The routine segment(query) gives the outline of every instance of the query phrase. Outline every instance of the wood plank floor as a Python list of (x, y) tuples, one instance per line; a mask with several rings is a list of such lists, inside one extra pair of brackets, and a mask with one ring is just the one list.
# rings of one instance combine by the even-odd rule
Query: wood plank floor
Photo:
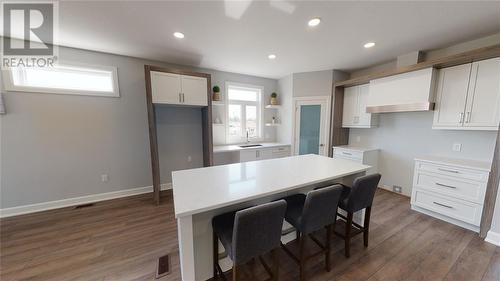
[[(166, 193), (160, 206), (152, 205), (150, 197), (144, 195), (98, 203), (91, 207), (79, 209), (68, 208), (4, 219), (0, 220), (0, 280), (155, 280), (157, 258), (170, 252), (172, 273), (158, 280), (180, 280), (176, 224), (174, 218), (171, 193)], [(314, 259), (307, 265), (307, 280), (371, 281), (402, 280), (444, 280), (463, 281), (481, 280), (485, 281), (500, 280), (500, 248), (484, 242), (474, 233), (410, 210), (409, 199), (380, 189), (376, 194), (372, 215), (372, 221), (369, 247), (364, 249), (361, 235), (352, 241), (351, 258), (347, 259), (343, 256), (343, 243), (337, 237), (332, 240), (332, 270), (325, 273), (322, 256)], [(288, 256), (280, 252), (280, 280), (297, 280), (298, 268)], [(243, 268), (242, 280), (262, 280), (266, 278), (262, 265), (250, 263)], [(313, 242), (307, 245), (310, 251), (317, 251)], [(291, 248), (295, 246), (292, 241)]]

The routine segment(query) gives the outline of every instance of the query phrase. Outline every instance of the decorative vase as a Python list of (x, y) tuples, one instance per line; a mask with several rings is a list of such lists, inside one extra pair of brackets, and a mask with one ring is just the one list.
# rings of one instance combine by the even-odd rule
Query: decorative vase
[(214, 92), (212, 98), (213, 101), (221, 101), (221, 96), (220, 92)]
[(278, 105), (278, 101), (277, 98), (273, 97), (271, 97), (270, 102), (271, 105)]

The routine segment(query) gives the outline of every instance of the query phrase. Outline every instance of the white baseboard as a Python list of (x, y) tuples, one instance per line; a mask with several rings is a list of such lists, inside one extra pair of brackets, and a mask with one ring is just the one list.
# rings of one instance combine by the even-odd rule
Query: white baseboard
[(487, 237), (486, 236), (485, 241), (495, 245), (500, 246), (500, 233), (493, 232), (490, 230), (489, 232), (488, 230)]
[[(71, 198), (47, 202), (33, 204), (0, 209), (0, 218), (15, 216), (25, 214), (72, 206), (91, 203), (113, 199), (153, 192), (153, 186), (148, 186), (146, 187), (142, 187), (103, 193)], [(165, 190), (172, 189), (172, 183), (161, 184), (161, 190)]]

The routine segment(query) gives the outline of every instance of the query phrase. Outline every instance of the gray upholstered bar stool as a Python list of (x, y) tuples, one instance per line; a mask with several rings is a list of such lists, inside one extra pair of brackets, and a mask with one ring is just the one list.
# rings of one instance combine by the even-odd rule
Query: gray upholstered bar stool
[[(219, 275), (226, 279), (218, 263), (218, 240), (219, 238), (229, 256), (233, 262), (232, 273), (232, 281), (237, 280), (238, 267), (252, 259), (258, 257), (266, 270), (271, 276), (271, 280), (278, 280), (278, 258), (277, 251), (280, 246), (281, 232), (287, 203), (283, 200), (273, 202), (264, 204), (234, 212), (223, 214), (213, 218), (212, 222), (213, 230), (213, 249), (214, 279), (216, 279)], [(271, 251), (273, 262), (273, 271), (267, 264), (262, 257), (262, 255)]]
[[(336, 220), (336, 216), (337, 208), (343, 189), (341, 185), (335, 185), (311, 191), (306, 194), (297, 194), (284, 198), (287, 202), (287, 210), (285, 216), (286, 221), (293, 225), (297, 232), (297, 238), (299, 242), (299, 257), (296, 257), (286, 246), (282, 244), (282, 248), (299, 264), (299, 277), (301, 281), (305, 280), (305, 266), (306, 260), (319, 254), (325, 254), (325, 266), (327, 271), (330, 271), (330, 249), (331, 229)], [(308, 257), (305, 257), (305, 243), (308, 235), (322, 250)], [(313, 236), (313, 232), (326, 228), (326, 245), (320, 242), (317, 238)]]
[[(376, 190), (381, 177), (381, 174), (372, 174), (356, 178), (353, 183), (352, 187), (344, 186), (343, 196), (339, 204), (340, 209), (344, 210), (347, 214), (347, 216), (345, 216), (338, 214), (341, 218), (345, 220), (345, 229), (344, 234), (335, 230), (335, 234), (339, 236), (345, 240), (345, 256), (350, 258), (350, 242), (352, 237), (363, 232), (364, 240), (364, 246), (368, 247), (369, 228), (371, 212), (371, 208)], [(365, 209), (364, 225), (362, 226), (354, 222), (353, 221), (353, 213)]]

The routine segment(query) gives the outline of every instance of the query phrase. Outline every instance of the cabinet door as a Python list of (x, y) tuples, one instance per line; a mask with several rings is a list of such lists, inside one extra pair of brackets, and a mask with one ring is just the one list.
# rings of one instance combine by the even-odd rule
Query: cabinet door
[(258, 160), (272, 159), (273, 157), (273, 149), (271, 148), (265, 148), (267, 149), (262, 149), (256, 150), (260, 152), (258, 152)]
[(256, 150), (244, 150), (240, 151), (240, 162), (245, 162), (258, 160), (257, 158), (257, 154)]
[(342, 122), (343, 127), (348, 127), (356, 125), (356, 123), (358, 116), (358, 106), (359, 86), (354, 86), (352, 87), (345, 87), (344, 92), (343, 115)]
[(189, 105), (206, 106), (208, 105), (207, 90), (207, 79), (202, 77), (187, 76), (181, 75), (181, 86), (183, 97), (183, 104)]
[(434, 118), (433, 127), (460, 127), (463, 125), (469, 80), (471, 69), (471, 64), (466, 64), (453, 67), (441, 69), (439, 72), (439, 77), (437, 89), (437, 93), (436, 110), (434, 114)]
[(464, 126), (471, 127), (485, 127), (484, 130), (490, 128), (497, 131), (500, 118), (500, 58), (486, 60), (472, 63), (472, 69), (469, 90), (469, 94), (467, 100), (466, 114)]
[(176, 74), (161, 72), (151, 71), (151, 81), (152, 101), (153, 103), (174, 104), (181, 104), (180, 92), (181, 94), (181, 86), (180, 75)]
[(369, 84), (367, 84), (359, 86), (358, 103), (358, 121), (359, 121), (356, 125), (364, 127), (371, 127), (372, 115), (371, 113), (367, 113), (366, 110), (368, 100), (369, 90)]

